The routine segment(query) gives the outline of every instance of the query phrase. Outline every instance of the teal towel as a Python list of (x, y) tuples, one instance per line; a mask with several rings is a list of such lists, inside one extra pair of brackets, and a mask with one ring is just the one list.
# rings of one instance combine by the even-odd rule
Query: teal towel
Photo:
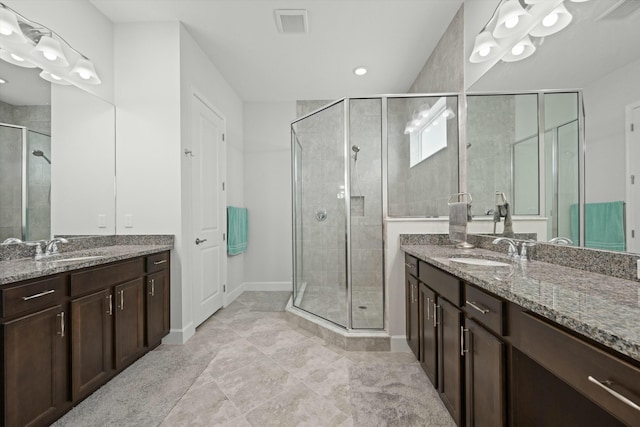
[[(624, 207), (624, 201), (617, 201), (615, 202), (589, 203), (585, 204), (585, 247), (599, 249), (614, 251), (626, 251)], [(579, 242), (578, 204), (574, 204), (570, 206), (571, 228), (571, 237), (574, 242)]]
[(227, 246), (227, 253), (230, 255), (237, 255), (246, 251), (248, 246), (248, 210), (245, 208), (240, 208), (228, 206), (227, 209), (227, 229), (228, 233)]

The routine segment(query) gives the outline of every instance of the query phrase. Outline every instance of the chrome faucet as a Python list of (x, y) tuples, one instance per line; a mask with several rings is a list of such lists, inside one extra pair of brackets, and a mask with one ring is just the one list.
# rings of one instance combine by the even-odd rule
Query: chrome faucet
[(63, 244), (68, 243), (68, 240), (64, 238), (58, 237), (56, 237), (46, 242), (44, 256), (49, 256), (54, 255), (58, 253), (58, 243), (62, 243)]
[(529, 253), (528, 248), (534, 247), (536, 243), (533, 241), (523, 241), (519, 243), (513, 239), (504, 237), (500, 237), (493, 240), (492, 244), (497, 244), (501, 242), (505, 242), (509, 244), (509, 246), (507, 254), (509, 258), (519, 261), (529, 261)]
[(492, 244), (497, 244), (501, 242), (506, 242), (509, 246), (507, 254), (509, 258), (515, 259), (519, 259), (519, 256), (517, 247), (517, 243), (513, 239), (505, 237), (500, 237), (493, 240)]
[(548, 243), (564, 245), (573, 245), (573, 241), (570, 239), (566, 237), (562, 237), (558, 236), (560, 237), (555, 237), (551, 239), (550, 239)]
[(6, 239), (1, 243), (2, 245), (15, 244), (23, 243), (23, 241), (18, 238), (11, 237)]

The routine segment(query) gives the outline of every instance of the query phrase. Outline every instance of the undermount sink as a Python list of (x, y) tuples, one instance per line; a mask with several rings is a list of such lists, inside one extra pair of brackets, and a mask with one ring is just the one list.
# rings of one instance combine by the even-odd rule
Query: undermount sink
[(449, 258), (450, 261), (467, 264), (479, 266), (502, 267), (506, 267), (510, 266), (510, 264), (498, 261), (487, 259), (482, 258), (460, 257)]
[(68, 258), (63, 258), (47, 260), (46, 259), (42, 260), (45, 261), (53, 263), (61, 263), (74, 262), (105, 258), (101, 255), (97, 255), (95, 256), (83, 256)]

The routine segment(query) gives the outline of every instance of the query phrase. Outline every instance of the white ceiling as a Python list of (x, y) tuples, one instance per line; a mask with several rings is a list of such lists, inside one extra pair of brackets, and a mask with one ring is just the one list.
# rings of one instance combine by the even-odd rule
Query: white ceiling
[[(413, 82), (463, 1), (459, 0), (89, 0), (114, 23), (180, 20), (243, 100), (256, 102), (307, 99), (335, 99), (347, 96), (406, 92)], [(308, 10), (309, 32), (305, 34), (278, 34), (274, 16), (274, 9), (304, 9)], [(351, 71), (358, 66), (365, 66), (369, 71), (364, 77), (356, 77)]]

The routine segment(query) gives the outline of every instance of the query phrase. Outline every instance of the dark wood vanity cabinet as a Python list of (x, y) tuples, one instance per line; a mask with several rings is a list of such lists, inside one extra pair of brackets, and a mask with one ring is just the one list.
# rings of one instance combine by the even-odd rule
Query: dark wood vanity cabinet
[(418, 360), (420, 360), (420, 336), (419, 297), (419, 291), (417, 277), (418, 260), (406, 254), (405, 259), (405, 294), (406, 332), (407, 342), (410, 348), (413, 352)]
[[(2, 425), (7, 427), (20, 426), (44, 426), (49, 424), (160, 342), (169, 331), (169, 252), (141, 257), (4, 286), (0, 290), (1, 300), (2, 366)], [(149, 269), (146, 265), (161, 260), (161, 268)]]
[[(523, 426), (601, 426), (640, 426), (640, 363), (621, 356), (607, 348), (528, 311), (430, 265), (412, 257), (411, 263), (407, 262), (407, 307), (414, 308), (410, 284), (417, 282), (418, 290), (420, 364), (438, 392), (445, 406), (458, 426), (478, 427)], [(415, 330), (413, 317), (407, 316), (409, 342), (414, 341)], [(417, 262), (417, 269), (411, 275), (408, 265)]]
[(146, 337), (145, 346), (150, 347), (155, 346), (161, 342), (162, 338), (168, 334), (170, 329), (170, 295), (169, 282), (170, 272), (168, 260), (169, 255), (168, 251), (154, 256), (147, 257), (146, 304)]
[(3, 426), (44, 425), (50, 423), (68, 402), (68, 312), (65, 300), (66, 296), (63, 277), (56, 276), (47, 279), (33, 280), (1, 290), (3, 319), (1, 331), (3, 382), (2, 390), (4, 407), (2, 413)]
[(438, 380), (438, 340), (436, 318), (436, 293), (421, 282), (419, 286), (420, 291), (419, 295), (420, 309), (420, 355), (421, 353), (420, 363), (427, 376), (436, 389), (439, 387)]

